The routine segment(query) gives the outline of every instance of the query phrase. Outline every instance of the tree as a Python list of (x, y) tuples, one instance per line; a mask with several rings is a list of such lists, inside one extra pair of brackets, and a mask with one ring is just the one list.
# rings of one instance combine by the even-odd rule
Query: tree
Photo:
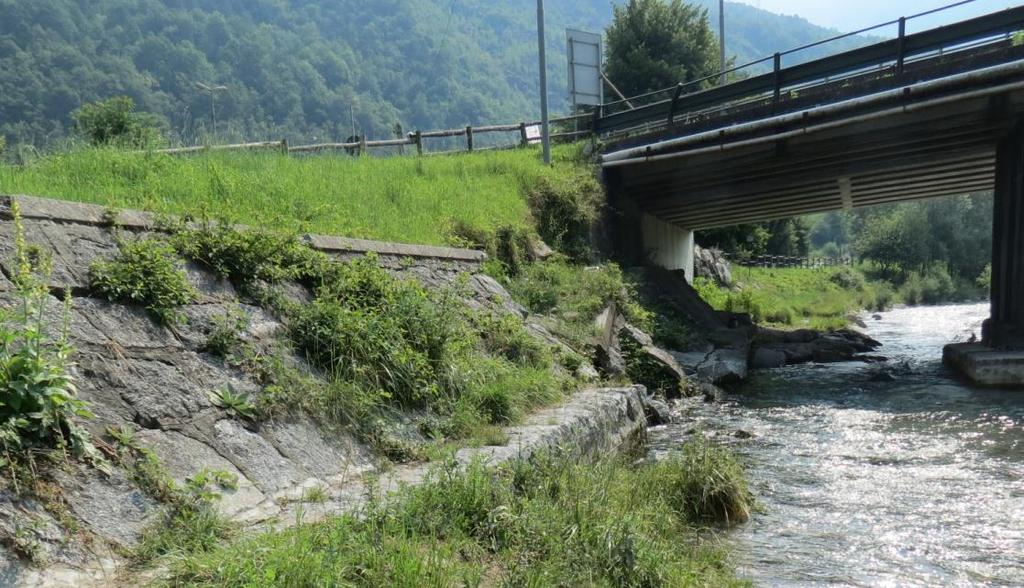
[(113, 144), (139, 147), (151, 144), (158, 136), (158, 122), (152, 115), (135, 112), (135, 104), (132, 98), (125, 96), (120, 96), (85, 105), (76, 110), (72, 114), (78, 132), (89, 139), (93, 145), (108, 145)]
[(706, 9), (686, 4), (680, 0), (630, 0), (625, 6), (614, 6), (614, 19), (606, 31), (606, 74), (626, 96), (634, 96), (717, 74), (719, 62), (717, 42), (709, 24)]

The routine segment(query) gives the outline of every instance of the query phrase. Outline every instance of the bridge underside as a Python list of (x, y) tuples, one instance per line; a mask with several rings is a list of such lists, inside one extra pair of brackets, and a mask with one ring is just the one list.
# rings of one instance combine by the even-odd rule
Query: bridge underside
[(803, 133), (800, 124), (771, 127), (723, 142), (712, 140), (691, 143), (678, 152), (664, 151), (630, 165), (606, 167), (607, 178), (614, 191), (627, 196), (638, 209), (665, 222), (688, 229), (704, 229), (884, 203), (993, 190), (995, 182), (996, 146), (1024, 107), (1024, 89), (993, 95), (946, 96), (936, 105), (908, 103), (881, 113), (865, 112), (815, 125), (829, 128)]

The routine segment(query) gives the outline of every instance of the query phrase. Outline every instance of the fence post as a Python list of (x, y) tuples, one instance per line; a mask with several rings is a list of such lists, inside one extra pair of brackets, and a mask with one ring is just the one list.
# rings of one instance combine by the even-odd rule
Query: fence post
[(414, 139), (417, 150), (417, 155), (423, 155), (423, 143), (422, 132), (418, 129), (414, 134)]
[(521, 147), (527, 147), (529, 143), (528, 139), (527, 130), (527, 126), (525, 122), (520, 124), (520, 135)]
[(283, 154), (287, 155), (289, 152), (289, 146), (287, 138), (285, 138), (281, 140), (281, 144), (280, 148)]
[(897, 61), (896, 70), (897, 76), (901, 76), (904, 70), (905, 52), (905, 43), (906, 21), (906, 17), (901, 17), (899, 20), (899, 30), (897, 42)]
[(772, 108), (773, 115), (777, 110), (780, 102), (781, 94), (781, 53), (774, 53), (774, 64), (773, 68), (774, 72), (774, 88)]
[(360, 136), (359, 143), (360, 143), (359, 148), (359, 155), (361, 156), (365, 154), (368, 155), (367, 140), (365, 133)]
[(473, 129), (470, 125), (466, 127), (467, 144), (467, 148), (470, 153), (474, 150), (474, 140)]

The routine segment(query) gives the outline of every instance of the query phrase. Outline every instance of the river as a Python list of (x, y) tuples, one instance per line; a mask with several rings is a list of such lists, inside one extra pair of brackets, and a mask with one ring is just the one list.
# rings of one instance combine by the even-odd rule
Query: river
[[(732, 548), (741, 576), (763, 586), (1024, 586), (1024, 391), (982, 390), (965, 385), (941, 365), (942, 345), (977, 333), (988, 312), (987, 304), (897, 309), (868, 324), (870, 334), (885, 344), (879, 352), (891, 359), (886, 369), (896, 380), (878, 382), (878, 367), (857, 363), (792, 367), (761, 372), (719, 404), (690, 403), (683, 406), (684, 423), (653, 429), (650, 436), (653, 453), (669, 451), (697, 431), (729, 443), (745, 463), (760, 510), (750, 522), (722, 535)], [(735, 437), (736, 430), (754, 434), (749, 440)]]

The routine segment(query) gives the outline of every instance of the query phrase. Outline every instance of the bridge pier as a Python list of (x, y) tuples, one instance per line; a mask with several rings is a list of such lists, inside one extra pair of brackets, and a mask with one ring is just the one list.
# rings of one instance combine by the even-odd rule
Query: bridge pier
[(984, 323), (981, 343), (949, 345), (943, 355), (946, 362), (979, 384), (1001, 386), (1024, 386), (1024, 120), (1018, 120), (997, 146), (995, 173), (991, 300), (991, 317)]

